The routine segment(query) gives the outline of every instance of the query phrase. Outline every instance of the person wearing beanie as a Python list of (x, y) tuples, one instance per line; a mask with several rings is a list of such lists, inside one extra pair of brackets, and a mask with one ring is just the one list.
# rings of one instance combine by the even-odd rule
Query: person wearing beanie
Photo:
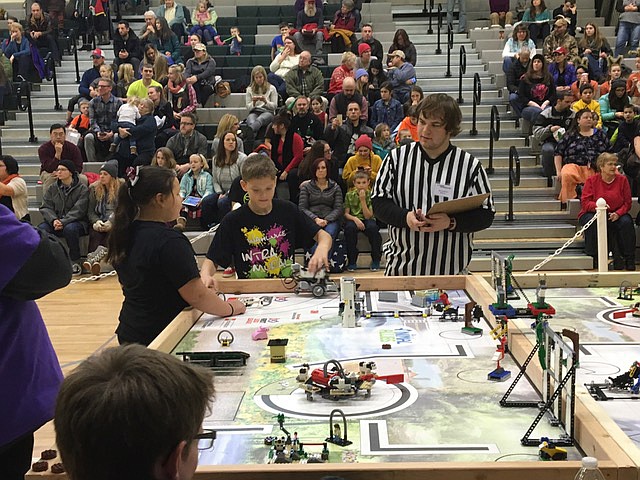
[[(369, 90), (369, 80), (368, 71), (364, 69), (358, 69), (355, 74), (356, 87), (356, 91), (362, 95), (368, 102), (368, 106), (372, 104), (368, 100)], [(368, 119), (368, 111), (367, 113), (367, 121)]]
[(80, 237), (88, 234), (87, 210), (88, 204), (88, 188), (79, 179), (75, 164), (72, 160), (62, 159), (55, 171), (57, 182), (45, 191), (40, 211), (44, 220), (37, 228), (60, 237), (64, 237), (67, 243), (72, 264), (72, 270), (74, 274), (81, 274), (80, 257)]
[(89, 245), (87, 258), (82, 267), (85, 272), (91, 271), (92, 275), (99, 275), (101, 271), (101, 261), (107, 254), (107, 237), (112, 228), (113, 216), (115, 209), (118, 191), (123, 180), (118, 178), (118, 162), (114, 160), (109, 160), (100, 167), (99, 180), (89, 186), (89, 195), (87, 215), (89, 226)]
[(623, 113), (625, 105), (632, 103), (631, 98), (627, 93), (626, 88), (626, 81), (621, 78), (611, 81), (611, 88), (609, 92), (599, 98), (602, 122), (610, 137), (623, 119)]
[(7, 155), (2, 155), (0, 158), (0, 203), (13, 212), (18, 220), (29, 222), (30, 218), (28, 211), (28, 192), (26, 183), (22, 177), (18, 174), (19, 169), (18, 164), (14, 157)]
[(372, 51), (370, 46), (365, 43), (361, 43), (358, 47), (358, 56), (356, 60), (356, 69), (362, 69), (369, 70), (370, 64), (372, 57)]
[(359, 171), (363, 171), (369, 175), (372, 184), (375, 180), (382, 163), (381, 157), (373, 153), (373, 145), (370, 135), (360, 135), (355, 143), (355, 154), (348, 159), (344, 167), (342, 176), (347, 183), (348, 188), (353, 187), (355, 174)]
[(555, 175), (554, 156), (555, 148), (558, 142), (557, 138), (561, 138), (562, 134), (568, 129), (576, 113), (571, 108), (574, 98), (570, 91), (557, 92), (557, 99), (555, 105), (551, 108), (543, 110), (536, 118), (533, 128), (533, 135), (541, 146), (541, 162), (543, 173), (550, 181), (551, 177)]

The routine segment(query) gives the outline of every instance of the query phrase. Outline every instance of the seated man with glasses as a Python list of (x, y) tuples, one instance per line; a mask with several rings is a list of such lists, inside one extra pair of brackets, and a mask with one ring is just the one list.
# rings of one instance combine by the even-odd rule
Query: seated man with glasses
[(198, 449), (212, 448), (215, 432), (201, 430), (203, 419), (210, 406), (214, 391), (212, 373), (205, 369), (191, 366), (170, 355), (134, 344), (108, 349), (84, 361), (63, 381), (56, 403), (55, 418), (56, 442), (69, 478), (76, 480), (145, 479), (167, 479), (188, 480), (192, 478), (198, 462)]
[(181, 116), (179, 132), (168, 140), (166, 147), (172, 151), (178, 165), (177, 170), (180, 177), (190, 170), (189, 157), (193, 154), (207, 155), (207, 138), (195, 129), (196, 125), (196, 116), (192, 113), (186, 113)]
[(87, 160), (89, 162), (105, 161), (109, 154), (109, 150), (114, 134), (117, 129), (117, 112), (123, 103), (121, 99), (114, 96), (112, 92), (114, 84), (111, 80), (100, 78), (97, 85), (98, 95), (92, 99), (89, 105), (90, 133), (87, 133), (84, 140), (84, 144)]

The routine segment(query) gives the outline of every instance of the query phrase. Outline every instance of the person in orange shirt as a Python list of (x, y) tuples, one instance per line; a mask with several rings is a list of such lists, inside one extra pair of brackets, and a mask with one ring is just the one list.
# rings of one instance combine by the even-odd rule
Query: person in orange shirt
[(640, 81), (640, 56), (635, 59), (635, 65), (636, 71), (629, 75), (628, 79), (626, 84), (627, 92), (632, 99), (636, 104), (640, 102), (640, 90), (638, 86), (638, 82)]
[(401, 139), (399, 132), (405, 129), (411, 131), (411, 136), (414, 141), (419, 141), (418, 128), (418, 121), (417, 110), (416, 106), (412, 105), (407, 111), (407, 115), (398, 126), (397, 131), (398, 132), (395, 139), (396, 143), (399, 143)]

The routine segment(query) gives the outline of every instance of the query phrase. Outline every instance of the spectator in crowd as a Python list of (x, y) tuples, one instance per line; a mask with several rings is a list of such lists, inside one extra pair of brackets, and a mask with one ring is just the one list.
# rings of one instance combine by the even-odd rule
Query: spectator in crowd
[(43, 49), (47, 52), (51, 52), (55, 61), (60, 65), (61, 59), (53, 30), (53, 26), (47, 14), (43, 12), (40, 3), (34, 2), (31, 6), (31, 14), (28, 16), (26, 29), (27, 33), (31, 38), (38, 49)]
[(342, 177), (346, 182), (348, 188), (354, 187), (355, 174), (359, 171), (363, 171), (368, 174), (371, 181), (375, 181), (377, 175), (382, 163), (382, 159), (373, 152), (373, 146), (371, 137), (365, 134), (359, 137), (355, 143), (355, 154), (348, 159), (343, 169)]
[(193, 154), (207, 155), (207, 138), (201, 133), (196, 130), (196, 116), (192, 113), (184, 113), (180, 118), (179, 132), (169, 139), (166, 146), (172, 151), (178, 165), (178, 172), (179, 176), (184, 175), (189, 169), (189, 157)]
[[(613, 253), (613, 270), (620, 270), (635, 271), (635, 255), (636, 239), (634, 223), (629, 213), (632, 201), (630, 186), (626, 176), (617, 171), (618, 159), (616, 155), (609, 153), (601, 153), (596, 160), (596, 168), (598, 172), (586, 180), (580, 200), (581, 210), (578, 216), (580, 225), (584, 225), (594, 217), (596, 212), (596, 203), (599, 198), (603, 198), (607, 205), (607, 246)], [(592, 224), (584, 233), (585, 245), (585, 253), (594, 258), (594, 267), (597, 267), (598, 235), (596, 224)]]
[(143, 17), (145, 22), (143, 26), (139, 36), (141, 43), (145, 44), (154, 43), (157, 37), (156, 26), (156, 13), (150, 10), (145, 12)]
[(205, 44), (199, 43), (193, 47), (195, 57), (187, 61), (185, 70), (186, 82), (192, 86), (196, 94), (198, 103), (203, 106), (206, 105), (207, 101), (214, 91), (215, 79), (216, 62), (207, 52)]
[(373, 152), (377, 155), (384, 161), (387, 157), (394, 146), (393, 140), (391, 138), (391, 130), (389, 126), (385, 123), (380, 123), (376, 125), (374, 132), (374, 139), (372, 143), (373, 147)]
[(47, 11), (53, 28), (56, 32), (64, 28), (64, 24), (65, 0), (49, 0), (47, 3)]
[(410, 106), (407, 112), (407, 115), (400, 123), (397, 128), (397, 134), (395, 139), (396, 143), (400, 144), (402, 137), (402, 131), (410, 131), (410, 136), (413, 141), (419, 141), (418, 122), (419, 124), (418, 111), (418, 106)]
[(529, 36), (529, 30), (526, 24), (520, 24), (514, 27), (512, 38), (511, 36), (506, 42), (502, 53), (503, 61), (503, 72), (508, 75), (508, 72), (512, 64), (519, 59), (523, 47), (527, 47), (528, 56), (527, 59), (536, 54), (536, 47), (534, 41)]
[(320, 122), (324, 126), (322, 127), (326, 129), (328, 117), (325, 108), (325, 99), (318, 95), (311, 97), (311, 110), (313, 114)]
[(374, 36), (372, 24), (366, 23), (362, 25), (360, 39), (352, 43), (351, 51), (355, 54), (362, 56), (362, 52), (360, 50), (360, 45), (368, 45), (371, 51), (371, 56), (381, 61), (382, 61), (384, 55), (382, 45)]
[(610, 137), (618, 127), (619, 123), (623, 120), (624, 114), (624, 109), (626, 105), (631, 103), (631, 99), (626, 92), (626, 82), (620, 78), (613, 81), (610, 92), (600, 97), (599, 102), (602, 122)]
[(176, 224), (173, 228), (182, 231), (186, 228), (188, 218), (199, 219), (201, 229), (207, 229), (214, 219), (212, 216), (205, 215), (208, 211), (204, 209), (204, 203), (215, 203), (217, 199), (213, 196), (214, 192), (211, 174), (206, 170), (210, 169), (204, 155), (194, 154), (189, 157), (190, 168), (182, 177), (180, 183), (180, 194), (181, 198), (194, 197), (200, 199), (200, 203), (194, 206), (190, 205), (183, 205)]
[(243, 40), (240, 34), (240, 30), (238, 26), (234, 26), (230, 28), (229, 50), (229, 54), (239, 56), (242, 52)]
[(233, 183), (241, 177), (241, 171), (246, 155), (240, 149), (237, 135), (234, 131), (228, 130), (221, 135), (223, 141), (219, 142), (212, 161), (212, 172), (214, 196), (213, 201), (207, 202), (203, 207), (203, 213), (214, 222), (219, 223), (226, 214), (230, 212), (232, 203), (229, 194)]
[(154, 79), (160, 83), (166, 86), (166, 79), (168, 72), (168, 63), (166, 57), (158, 51), (154, 44), (147, 44), (144, 48), (144, 54), (142, 64), (151, 64), (154, 68)]
[[(433, 275), (456, 274), (466, 269), (471, 259), (473, 233), (489, 227), (495, 215), (493, 204), (490, 196), (482, 206), (470, 211), (450, 216), (446, 214), (423, 215), (437, 202), (442, 201), (442, 195), (448, 200), (491, 192), (488, 178), (480, 162), (468, 153), (451, 144), (451, 138), (459, 133), (462, 120), (462, 114), (456, 100), (445, 94), (430, 94), (418, 105), (420, 141), (393, 150), (380, 169), (372, 192), (372, 204), (377, 218), (389, 225), (389, 234), (392, 241), (384, 247), (387, 260), (385, 275)], [(433, 189), (431, 185), (450, 185), (447, 191)], [(434, 183), (424, 182), (424, 178), (431, 178)], [(424, 168), (423, 176), (414, 174)]]
[(317, 9), (315, 5), (315, 0), (305, 0), (304, 9), (297, 13), (296, 28), (298, 31), (293, 35), (299, 47), (309, 43), (314, 44), (314, 55), (322, 55), (323, 51), (324, 34), (321, 30), (323, 27), (323, 14), (322, 9)]
[[(299, 12), (303, 10), (304, 6), (305, 0), (295, 0), (294, 5), (294, 13), (297, 15)], [(323, 7), (323, 1), (321, 0), (315, 0), (317, 10), (318, 9), (322, 9)]]
[(615, 47), (615, 56), (624, 55), (629, 55), (633, 52), (637, 53), (640, 40), (640, 4), (635, 0), (618, 0), (616, 3), (616, 10), (619, 14), (618, 21), (618, 29)]
[(390, 53), (391, 65), (388, 71), (388, 79), (393, 89), (394, 97), (403, 103), (409, 100), (409, 96), (411, 88), (416, 82), (416, 72), (414, 66), (410, 63), (405, 61), (405, 53), (401, 50), (397, 50)]
[(66, 135), (66, 131), (64, 126), (60, 124), (52, 124), (50, 127), (50, 140), (42, 144), (38, 149), (38, 156), (41, 164), (40, 177), (43, 187), (43, 192), (47, 191), (49, 187), (55, 183), (57, 179), (55, 173), (61, 161), (65, 159), (71, 161), (75, 166), (74, 171), (81, 173), (83, 168), (83, 160), (82, 155), (77, 146), (65, 139)]
[(83, 271), (98, 275), (102, 272), (100, 261), (106, 254), (107, 239), (112, 227), (113, 216), (115, 209), (118, 190), (123, 182), (118, 176), (118, 160), (110, 160), (100, 167), (99, 180), (90, 185), (87, 215), (89, 226), (89, 243), (87, 259), (83, 264)]
[(289, 36), (290, 28), (289, 24), (286, 22), (281, 22), (278, 27), (280, 33), (273, 38), (271, 44), (271, 60), (273, 61), (277, 55), (283, 51), (285, 44), (285, 39)]
[(577, 20), (577, 8), (575, 0), (567, 0), (553, 10), (553, 18), (556, 19), (560, 16), (564, 17), (568, 22), (568, 33), (573, 36), (577, 35), (576, 34)]
[[(185, 17), (184, 7), (173, 0), (164, 0), (164, 4), (159, 7), (156, 11), (156, 17), (164, 19), (168, 26), (177, 38), (183, 38), (185, 35), (185, 28), (187, 20)], [(177, 60), (174, 56), (175, 63), (180, 63), (180, 60)], [(156, 29), (158, 29), (158, 25), (156, 21)]]
[(275, 87), (267, 81), (267, 75), (264, 67), (258, 65), (252, 68), (251, 77), (251, 83), (246, 89), (246, 107), (249, 113), (246, 119), (246, 123), (256, 134), (273, 119), (278, 102), (278, 95)]
[(392, 87), (390, 83), (383, 83), (380, 88), (381, 99), (375, 102), (372, 108), (372, 112), (369, 124), (372, 128), (381, 123), (386, 123), (392, 131), (398, 126), (404, 117), (402, 104), (392, 96)]
[[(402, 29), (399, 29), (395, 32), (391, 46), (389, 48), (388, 53), (390, 54), (398, 50), (403, 51), (405, 55), (404, 60), (416, 67), (417, 55), (415, 46), (410, 40), (406, 30)], [(392, 67), (390, 55), (387, 58), (387, 66)]]
[(411, 87), (409, 100), (406, 101), (403, 105), (404, 116), (407, 116), (409, 108), (412, 106), (416, 106), (422, 101), (424, 97), (424, 93), (422, 89), (419, 85), (415, 84)]
[(551, 13), (546, 6), (544, 0), (531, 0), (531, 7), (525, 11), (522, 21), (528, 23), (528, 27), (531, 39), (535, 42), (539, 42), (542, 41), (549, 36), (550, 32), (549, 22), (551, 19)]
[(371, 48), (368, 44), (362, 43), (358, 48), (355, 69), (363, 69), (368, 71), (372, 59)]
[(345, 52), (346, 49), (351, 47), (352, 40), (354, 33), (358, 27), (358, 21), (353, 0), (342, 0), (340, 9), (336, 12), (331, 26), (330, 33), (332, 48), (333, 53)]
[(19, 174), (19, 167), (15, 158), (9, 155), (0, 155), (0, 205), (3, 205), (14, 213), (16, 218), (21, 221), (30, 222), (30, 217), (28, 207), (28, 192), (26, 182)]
[(133, 82), (129, 87), (127, 91), (127, 97), (131, 97), (134, 96), (140, 98), (146, 98), (148, 95), (148, 88), (151, 86), (161, 87), (161, 84), (153, 79), (154, 73), (153, 66), (150, 64), (144, 64), (142, 67), (142, 78)]
[(640, 87), (637, 85), (640, 80), (640, 54), (635, 60), (635, 70), (631, 73), (627, 79), (626, 84), (627, 92), (633, 99), (634, 103), (638, 103), (640, 95)]
[(588, 109), (597, 115), (597, 119), (595, 121), (594, 126), (599, 129), (603, 128), (602, 127), (602, 120), (600, 108), (600, 104), (595, 100), (593, 98), (593, 87), (589, 84), (583, 84), (580, 88), (580, 99), (572, 104), (572, 109), (577, 112), (583, 109)]
[[(202, 422), (213, 398), (213, 382), (211, 372), (184, 363), (170, 355), (136, 345), (128, 345), (118, 348), (111, 348), (84, 361), (65, 379), (57, 401), (55, 416), (56, 443), (70, 477), (76, 480), (88, 480), (95, 477), (94, 471), (100, 471), (103, 478), (123, 478), (129, 475), (139, 478), (160, 479), (165, 478), (192, 479), (197, 464), (199, 439), (205, 439), (213, 445), (213, 431), (202, 432)], [(119, 462), (107, 461), (98, 453), (109, 451), (113, 457), (121, 458)], [(130, 412), (146, 412), (134, 416)], [(95, 435), (96, 431), (105, 432), (101, 435)], [(164, 418), (164, 422), (158, 422), (157, 418)]]
[(370, 98), (369, 84), (368, 71), (362, 68), (355, 71), (356, 91), (362, 95), (364, 99), (365, 97), (370, 105), (379, 99), (377, 98), (372, 102)]
[(192, 84), (189, 84), (183, 74), (183, 67), (180, 65), (172, 65), (169, 69), (169, 75), (167, 85), (164, 90), (167, 100), (172, 107), (172, 114), (177, 124), (183, 115), (187, 113), (195, 113), (197, 105), (197, 94)]
[(29, 40), (23, 34), (23, 27), (18, 23), (13, 23), (10, 28), (10, 40), (4, 48), (4, 54), (9, 60), (12, 66), (13, 72), (13, 79), (17, 80), (20, 75), (27, 80), (33, 77), (31, 73), (34, 69), (33, 60), (31, 54)]
[(325, 130), (324, 135), (325, 140), (333, 147), (334, 153), (337, 160), (337, 167), (342, 168), (349, 157), (355, 154), (355, 142), (363, 133), (373, 138), (373, 129), (366, 125), (365, 121), (361, 120), (361, 108), (359, 103), (355, 101), (351, 101), (347, 107), (346, 121), (335, 116)]
[(509, 9), (509, 0), (489, 0), (490, 16), (489, 16), (491, 25), (492, 27), (497, 25), (502, 27), (509, 26), (513, 23), (513, 13)]
[(600, 96), (604, 95), (610, 92), (612, 82), (622, 77), (622, 70), (621, 63), (616, 61), (611, 64), (608, 69), (608, 78), (605, 82), (600, 85)]
[(215, 39), (216, 45), (223, 45), (215, 26), (217, 19), (217, 14), (213, 8), (208, 8), (208, 0), (199, 0), (196, 7), (193, 12), (192, 17), (192, 22), (193, 26), (190, 31), (190, 35), (199, 35), (203, 44), (211, 44)]
[[(166, 57), (169, 64), (182, 63), (182, 58), (180, 50), (180, 42), (175, 34), (168, 25), (166, 19), (162, 17), (158, 17), (156, 20), (156, 39), (155, 43), (158, 50), (160, 52)], [(174, 0), (165, 0), (169, 2)]]
[[(157, 131), (157, 126), (155, 118), (153, 116), (154, 105), (152, 100), (148, 98), (142, 98), (138, 106), (140, 117), (136, 122), (135, 126), (127, 128), (118, 127), (118, 135), (122, 140), (114, 158), (118, 159), (119, 173), (123, 178), (128, 167), (134, 166), (150, 165), (155, 149), (155, 138)], [(135, 140), (136, 149), (135, 153), (131, 151), (131, 139)]]
[(278, 92), (281, 97), (286, 97), (286, 84), (284, 79), (289, 71), (299, 64), (299, 56), (301, 52), (293, 37), (289, 36), (284, 41), (284, 48), (274, 59), (270, 65), (270, 72), (268, 75), (268, 79), (269, 83), (275, 86)]
[(521, 110), (522, 118), (533, 123), (540, 112), (554, 104), (556, 100), (556, 91), (553, 79), (546, 66), (544, 57), (540, 54), (536, 54), (532, 59), (530, 63), (527, 71), (521, 79), (518, 94), (518, 99)]
[(175, 119), (172, 105), (166, 100), (163, 89), (159, 87), (150, 87), (148, 96), (154, 104), (154, 110), (153, 114), (156, 121), (158, 132), (156, 136), (155, 143), (156, 149), (165, 146), (169, 138), (177, 133), (179, 126), (179, 122)]
[(128, 63), (122, 63), (118, 69), (117, 75), (118, 81), (116, 85), (116, 91), (115, 95), (119, 98), (126, 98), (126, 94), (129, 88), (134, 81), (136, 81), (135, 74), (132, 64)]
[(71, 269), (67, 251), (55, 237), (44, 234), (25, 222), (18, 221), (12, 212), (0, 204), (0, 243), (4, 246), (0, 251), (0, 310), (2, 314), (2, 328), (0, 332), (0, 342), (3, 346), (2, 379), (3, 387), (0, 391), (0, 403), (4, 412), (3, 426), (0, 430), (0, 470), (5, 480), (23, 480), (32, 464), (34, 443), (34, 432), (49, 421), (53, 416), (56, 397), (63, 376), (44, 323), (35, 301), (51, 292), (68, 284), (71, 278)]
[(568, 21), (564, 18), (560, 17), (555, 20), (553, 31), (544, 39), (543, 48), (543, 54), (547, 62), (548, 63), (552, 61), (553, 53), (557, 51), (558, 48), (563, 47), (569, 60), (578, 56), (578, 48), (576, 39), (568, 33)]
[(382, 65), (382, 61), (379, 59), (372, 59), (369, 66), (368, 72), (369, 76), (370, 88), (378, 89), (379, 90), (382, 84), (388, 80), (385, 72)]
[(557, 100), (553, 107), (543, 110), (536, 118), (533, 129), (533, 134), (538, 143), (541, 145), (541, 163), (543, 175), (549, 179), (555, 175), (554, 156), (555, 149), (559, 139), (568, 131), (573, 120), (575, 112), (570, 108), (574, 98), (570, 92), (565, 91), (561, 91), (557, 93)]
[(320, 159), (324, 159), (329, 167), (329, 178), (330, 178), (338, 183), (342, 180), (337, 167), (335, 157), (333, 159), (331, 147), (323, 140), (315, 141), (308, 150), (298, 168), (298, 174), (302, 185), (305, 181), (313, 179), (315, 174), (315, 170), (313, 166), (316, 160)]
[(324, 80), (322, 72), (315, 66), (311, 64), (311, 54), (307, 51), (300, 52), (298, 65), (293, 67), (284, 77), (286, 86), (287, 104), (292, 99), (302, 96), (310, 97), (320, 95), (324, 92)]
[(334, 69), (331, 75), (328, 93), (334, 95), (340, 92), (343, 88), (343, 82), (347, 77), (355, 78), (355, 73), (356, 55), (349, 51), (345, 51), (342, 55), (341, 60), (341, 64)]
[(176, 171), (177, 164), (174, 156), (172, 151), (166, 147), (161, 147), (156, 150), (151, 163), (152, 166), (158, 166), (162, 168), (165, 168)]
[(506, 76), (506, 85), (509, 92), (509, 102), (515, 114), (521, 118), (522, 106), (518, 96), (519, 88), (521, 79), (528, 69), (530, 62), (530, 51), (528, 46), (523, 46), (516, 61), (512, 62)]
[[(636, 197), (638, 190), (638, 184), (637, 167), (633, 165), (629, 161), (630, 155), (637, 155), (639, 150), (637, 138), (640, 136), (639, 121), (636, 117), (635, 108), (632, 104), (626, 104), (623, 109), (623, 119), (620, 121), (616, 130), (616, 138), (612, 148), (613, 152), (618, 153), (620, 158), (620, 163), (624, 162), (624, 172), (630, 183), (632, 194)], [(622, 151), (627, 149), (627, 153)], [(626, 156), (626, 159), (621, 158)], [(634, 166), (636, 170), (634, 173)]]
[(116, 332), (120, 344), (133, 343), (149, 345), (180, 312), (189, 305), (214, 315), (232, 315), (244, 313), (245, 307), (241, 301), (224, 302), (213, 289), (207, 289), (200, 277), (192, 248), (186, 237), (166, 225), (178, 217), (182, 204), (179, 183), (174, 172), (164, 168), (144, 166), (131, 173), (126, 184), (119, 189), (112, 230), (109, 239), (107, 260), (114, 266), (123, 289), (124, 299)]
[(566, 202), (577, 197), (576, 186), (584, 184), (589, 177), (595, 174), (595, 165), (597, 157), (609, 149), (609, 142), (604, 131), (594, 128), (595, 123), (592, 111), (586, 108), (577, 112), (570, 128), (560, 141), (556, 147), (554, 159), (556, 175), (561, 185), (561, 190), (559, 196), (562, 208), (566, 208)]
[(239, 118), (232, 114), (225, 114), (219, 119), (218, 125), (215, 136), (212, 142), (212, 151), (217, 152), (219, 143), (221, 139), (225, 132), (230, 131), (236, 133), (238, 148), (239, 151), (244, 152), (244, 144), (243, 139), (237, 136), (239, 129)]
[(89, 101), (83, 98), (79, 103), (80, 114), (74, 117), (67, 128), (71, 131), (76, 132), (80, 135), (77, 145), (81, 152), (84, 150), (83, 143), (84, 136), (89, 132), (90, 126), (90, 121), (88, 113), (89, 111)]
[(591, 78), (599, 82), (605, 81), (608, 65), (608, 57), (612, 52), (607, 39), (602, 35), (594, 23), (587, 23), (584, 28), (584, 34), (578, 43), (579, 55), (586, 60)]
[(186, 62), (195, 56), (195, 45), (202, 43), (202, 39), (200, 35), (196, 34), (190, 34), (188, 38), (188, 45), (192, 48), (189, 50), (185, 50), (181, 48), (183, 59)]
[(114, 63), (118, 66), (127, 63), (132, 65), (134, 72), (138, 72), (143, 54), (140, 40), (136, 34), (131, 29), (128, 21), (124, 20), (119, 20), (117, 27), (117, 32), (114, 32), (113, 44), (115, 57)]
[(303, 139), (305, 148), (309, 147), (318, 140), (322, 140), (324, 126), (321, 122), (310, 110), (310, 104), (309, 99), (305, 96), (300, 96), (295, 100), (294, 109), (294, 114), (291, 120), (291, 129)]
[(553, 52), (552, 57), (553, 61), (548, 66), (548, 70), (552, 77), (557, 90), (570, 90), (572, 84), (577, 80), (576, 75), (576, 70), (574, 65), (570, 63), (567, 57), (568, 51), (563, 47), (559, 47)]
[(56, 169), (56, 182), (44, 194), (40, 211), (44, 220), (37, 228), (60, 237), (64, 237), (67, 243), (72, 264), (73, 274), (81, 274), (80, 257), (80, 237), (88, 234), (87, 212), (88, 204), (88, 189), (79, 179), (75, 164), (71, 160), (62, 159)]
[[(312, 178), (301, 185), (299, 205), (300, 209), (314, 221), (318, 226), (331, 235), (332, 241), (334, 243), (340, 231), (343, 214), (343, 194), (339, 185), (328, 176), (332, 168), (324, 157), (319, 157), (312, 163)], [(310, 250), (311, 254), (315, 253), (316, 244)]]
[(288, 114), (280, 114), (273, 119), (271, 126), (267, 134), (271, 150), (271, 158), (278, 171), (277, 177), (279, 181), (287, 183), (289, 192), (289, 200), (297, 204), (298, 202), (300, 181), (298, 175), (298, 167), (302, 160), (304, 152), (304, 143), (301, 137), (291, 129), (291, 120)]
[(99, 158), (103, 159), (107, 156), (114, 133), (117, 112), (122, 104), (122, 100), (112, 95), (113, 82), (109, 80), (101, 79), (98, 82), (98, 96), (92, 99), (89, 106), (90, 127), (91, 131), (85, 137), (85, 142), (84, 142), (87, 161), (92, 162), (97, 162)]
[(576, 81), (572, 83), (570, 90), (574, 98), (580, 98), (580, 89), (582, 85), (587, 84), (591, 85), (593, 90), (593, 97), (596, 101), (600, 97), (599, 93), (600, 89), (597, 81), (591, 79), (588, 70), (587, 66), (580, 64), (576, 66)]
[(343, 80), (342, 91), (333, 97), (329, 106), (329, 119), (330, 123), (337, 115), (341, 115), (344, 118), (347, 114), (349, 104), (354, 101), (360, 105), (361, 116), (360, 118), (366, 123), (368, 119), (368, 109), (369, 105), (367, 99), (362, 96), (356, 89), (356, 84), (354, 78), (348, 77)]
[(357, 269), (357, 259), (359, 254), (357, 246), (358, 233), (362, 231), (367, 237), (371, 246), (371, 258), (370, 271), (379, 271), (382, 252), (382, 240), (379, 227), (374, 216), (373, 207), (371, 199), (371, 179), (367, 172), (360, 170), (354, 174), (354, 187), (348, 191), (345, 197), (345, 209), (344, 213), (345, 221), (344, 232), (347, 246), (348, 270), (352, 272)]

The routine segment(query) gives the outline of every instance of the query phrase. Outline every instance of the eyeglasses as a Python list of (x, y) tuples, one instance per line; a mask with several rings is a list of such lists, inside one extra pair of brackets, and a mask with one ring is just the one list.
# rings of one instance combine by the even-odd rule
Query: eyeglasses
[(198, 440), (198, 450), (208, 450), (213, 448), (214, 441), (216, 438), (216, 431), (209, 429), (204, 429), (202, 433), (197, 434), (194, 439)]

